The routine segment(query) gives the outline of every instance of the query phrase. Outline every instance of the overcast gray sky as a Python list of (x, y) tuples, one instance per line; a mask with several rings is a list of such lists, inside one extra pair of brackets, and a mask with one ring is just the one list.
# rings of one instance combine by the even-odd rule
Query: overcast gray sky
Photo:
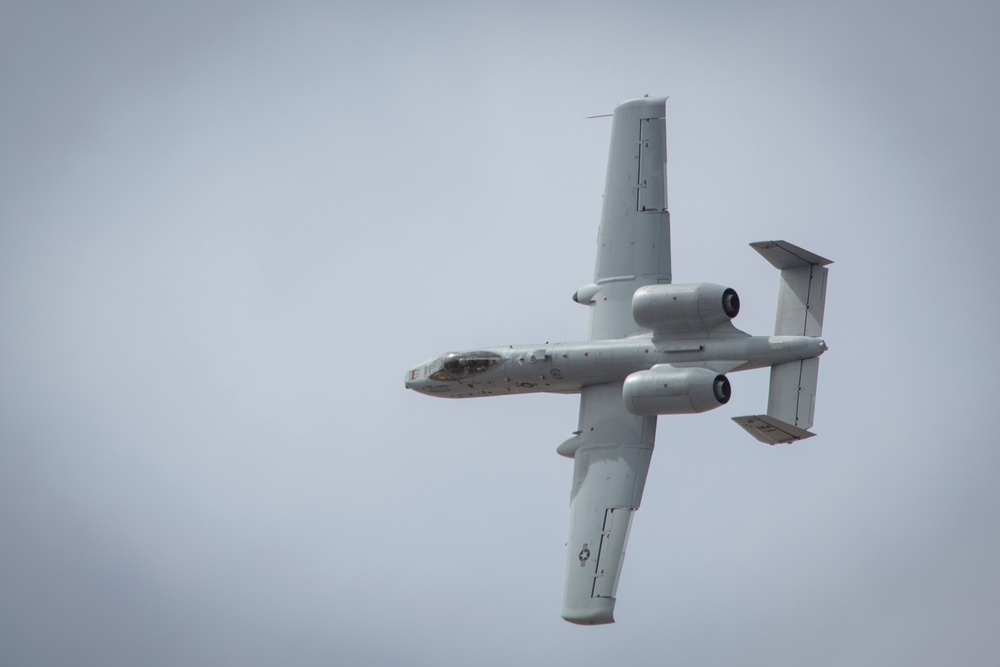
[[(1000, 12), (992, 2), (515, 2), (492, 8), (470, 3), (201, 2), (5, 2), (0, 12), (0, 659), (5, 665), (597, 665), (993, 665), (1000, 648), (1000, 451), (995, 420), (997, 312)], [(734, 375), (731, 404), (705, 415), (662, 418), (644, 500), (633, 527), (614, 626), (580, 629), (559, 619), (571, 463), (553, 451), (576, 427), (577, 398), (541, 395), (440, 402), (403, 390), (403, 372), (423, 359), (452, 349), (586, 338), (587, 312), (568, 297), (591, 278), (611, 122), (584, 119), (644, 94), (666, 95), (675, 280), (730, 284), (742, 294), (741, 329), (764, 334), (772, 331), (778, 275), (745, 244), (780, 237), (832, 259), (815, 439), (794, 447), (763, 447), (729, 420), (766, 406), (767, 372)]]

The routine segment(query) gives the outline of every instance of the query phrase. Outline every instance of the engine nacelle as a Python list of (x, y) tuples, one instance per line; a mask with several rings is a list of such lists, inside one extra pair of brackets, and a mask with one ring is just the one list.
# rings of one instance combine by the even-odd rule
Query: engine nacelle
[(642, 416), (699, 413), (716, 408), (728, 402), (731, 395), (731, 385), (725, 376), (703, 368), (676, 368), (668, 366), (655, 366), (651, 369), (634, 373), (626, 378), (623, 389), (623, 398), (627, 410), (633, 414)]
[(734, 289), (709, 283), (648, 285), (635, 290), (632, 301), (633, 318), (638, 325), (662, 333), (681, 334), (707, 332), (729, 321), (738, 314), (740, 305), (739, 298)]

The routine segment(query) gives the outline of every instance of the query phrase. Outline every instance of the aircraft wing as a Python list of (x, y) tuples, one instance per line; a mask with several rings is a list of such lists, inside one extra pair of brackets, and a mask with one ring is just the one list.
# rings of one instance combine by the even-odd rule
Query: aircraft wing
[[(640, 503), (655, 439), (656, 416), (639, 417), (627, 412), (623, 400), (621, 383), (589, 386), (582, 389), (578, 432), (558, 448), (560, 454), (575, 459), (570, 505), (570, 521), (562, 618), (579, 625), (612, 623), (615, 597), (632, 518)], [(666, 183), (665, 98), (644, 98), (624, 102), (614, 109), (606, 182), (593, 283), (578, 290), (573, 299), (591, 307), (590, 338), (596, 340), (622, 338), (647, 331), (634, 322), (631, 297), (640, 286), (671, 282), (669, 214), (667, 210)]]
[[(562, 618), (579, 625), (612, 623), (615, 597), (632, 517), (639, 506), (655, 439), (656, 416), (639, 417), (627, 412), (623, 400), (621, 383), (589, 386), (582, 389), (578, 432), (558, 448), (558, 453), (575, 459), (570, 505), (570, 521)], [(671, 282), (669, 214), (667, 210), (666, 183), (665, 98), (642, 98), (621, 103), (614, 110), (606, 181), (593, 284), (583, 287), (573, 296), (577, 302), (591, 306), (590, 339), (595, 340), (622, 338), (647, 331), (636, 323), (632, 315), (632, 296), (640, 286)]]
[(587, 625), (612, 623), (616, 592), (633, 514), (640, 504), (655, 439), (656, 416), (639, 417), (627, 412), (622, 397), (622, 383), (586, 386), (582, 391), (578, 433), (558, 448), (559, 453), (574, 458), (574, 470), (570, 501), (570, 529), (567, 543), (566, 570), (562, 617), (570, 622)]
[(670, 231), (666, 186), (665, 98), (643, 98), (624, 102), (616, 107), (613, 114), (611, 139), (594, 278), (594, 282), (577, 292), (575, 299), (591, 306), (590, 339), (597, 340), (625, 337), (645, 331), (632, 320), (631, 299), (636, 289), (647, 284), (667, 283), (671, 282)]

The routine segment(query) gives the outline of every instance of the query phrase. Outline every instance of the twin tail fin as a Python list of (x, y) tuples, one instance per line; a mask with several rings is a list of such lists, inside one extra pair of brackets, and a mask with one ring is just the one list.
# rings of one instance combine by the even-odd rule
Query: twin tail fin
[[(831, 261), (785, 241), (768, 241), (749, 244), (781, 272), (775, 330), (775, 336), (800, 336), (819, 337), (822, 332), (828, 270)], [(768, 444), (790, 443), (813, 436), (808, 430), (812, 426), (818, 377), (819, 357), (772, 366), (767, 414), (732, 418), (757, 439)]]

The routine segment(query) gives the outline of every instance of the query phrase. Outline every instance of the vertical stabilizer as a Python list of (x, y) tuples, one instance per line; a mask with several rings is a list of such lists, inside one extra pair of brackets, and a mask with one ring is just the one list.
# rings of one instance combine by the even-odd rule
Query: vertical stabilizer
[[(769, 241), (749, 244), (781, 272), (775, 330), (775, 336), (798, 336), (819, 337), (822, 332), (828, 270), (826, 267), (831, 261), (784, 241)], [(806, 430), (812, 426), (818, 378), (819, 357), (775, 365), (771, 369), (767, 414), (733, 418), (758, 439), (769, 444), (795, 441), (814, 435)]]

